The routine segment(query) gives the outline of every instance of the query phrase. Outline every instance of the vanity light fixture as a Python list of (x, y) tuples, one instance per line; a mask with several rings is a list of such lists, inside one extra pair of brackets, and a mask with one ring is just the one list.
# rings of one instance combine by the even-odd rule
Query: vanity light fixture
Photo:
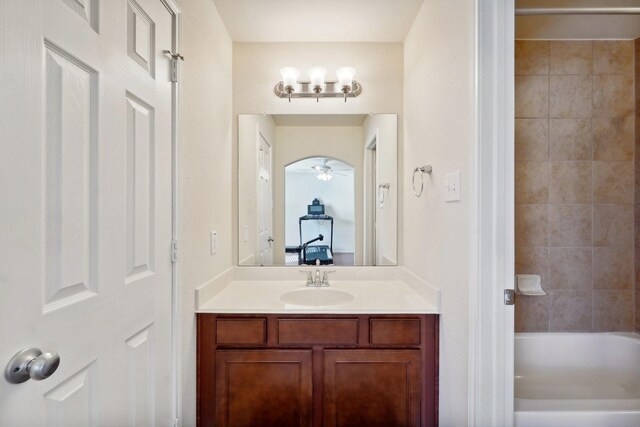
[(274, 89), (276, 96), (283, 98), (288, 98), (290, 103), (292, 98), (315, 98), (318, 103), (320, 98), (343, 97), (346, 103), (348, 97), (355, 97), (361, 94), (362, 88), (360, 84), (353, 79), (355, 73), (355, 69), (351, 67), (342, 67), (335, 71), (339, 80), (325, 80), (327, 70), (321, 67), (314, 67), (308, 70), (309, 81), (297, 81), (300, 75), (300, 71), (293, 67), (285, 67), (280, 70), (282, 81), (278, 82)]

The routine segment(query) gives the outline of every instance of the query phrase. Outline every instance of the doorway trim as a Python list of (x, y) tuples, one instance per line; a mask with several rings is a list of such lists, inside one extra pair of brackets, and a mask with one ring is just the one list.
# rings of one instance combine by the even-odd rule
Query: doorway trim
[(476, 185), (471, 215), (471, 264), (469, 297), (470, 305), (468, 419), (468, 426), (513, 426), (514, 406), (514, 306), (504, 306), (504, 289), (513, 289), (515, 262), (514, 231), (514, 49), (515, 29), (514, 0), (500, 0), (488, 1), (474, 0), (471, 27), (474, 41), (473, 106), (473, 129), (472, 182)]
[(363, 238), (363, 257), (365, 265), (376, 265), (377, 257), (377, 232), (376, 228), (377, 218), (377, 160), (377, 144), (379, 137), (379, 133), (377, 129), (369, 141), (366, 141), (364, 153), (364, 175), (363, 180), (364, 184), (363, 195), (363, 207), (365, 214)]
[[(172, 293), (171, 304), (171, 390), (172, 396), (171, 425), (177, 427), (182, 425), (182, 316), (179, 281), (177, 262), (172, 262), (172, 274), (171, 289)], [(181, 117), (180, 111), (182, 106), (181, 95), (182, 63), (178, 60), (178, 81), (172, 84), (172, 163), (171, 178), (172, 186), (172, 242), (178, 242), (179, 237), (179, 158), (179, 141)], [(182, 53), (182, 11), (176, 0), (160, 0), (172, 16), (172, 53)]]

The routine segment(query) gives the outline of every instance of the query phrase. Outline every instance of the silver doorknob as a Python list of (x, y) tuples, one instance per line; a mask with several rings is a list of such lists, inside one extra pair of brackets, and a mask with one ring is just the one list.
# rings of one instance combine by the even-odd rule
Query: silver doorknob
[(30, 379), (39, 380), (45, 379), (52, 375), (57, 369), (60, 363), (60, 358), (57, 353), (49, 352), (44, 353), (39, 349), (31, 347), (22, 350), (15, 354), (5, 368), (5, 377), (8, 382), (16, 384), (24, 382)]

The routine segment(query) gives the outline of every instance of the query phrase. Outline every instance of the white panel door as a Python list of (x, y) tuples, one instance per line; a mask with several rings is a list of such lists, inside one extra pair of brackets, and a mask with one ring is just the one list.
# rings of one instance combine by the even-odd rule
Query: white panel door
[(258, 241), (259, 265), (273, 265), (273, 223), (272, 218), (273, 214), (272, 175), (272, 148), (270, 143), (266, 139), (258, 127), (257, 129), (258, 149), (258, 197)]
[(161, 51), (172, 49), (174, 17), (160, 0), (0, 0), (0, 227), (0, 363), (3, 367), (17, 350), (31, 346), (60, 354), (60, 368), (48, 379), (12, 384), (0, 379), (0, 426), (170, 426), (172, 413), (171, 380), (171, 303), (172, 87), (169, 61)]

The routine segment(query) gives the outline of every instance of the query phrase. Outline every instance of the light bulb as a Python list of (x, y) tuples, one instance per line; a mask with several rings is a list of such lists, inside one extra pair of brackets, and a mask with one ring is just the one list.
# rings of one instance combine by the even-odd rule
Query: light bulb
[(299, 70), (293, 67), (285, 67), (280, 70), (283, 81), (283, 87), (285, 91), (289, 96), (289, 102), (291, 102), (291, 94), (295, 91), (295, 87), (297, 83), (297, 80), (300, 74)]
[(310, 69), (307, 72), (310, 79), (312, 88), (316, 95), (316, 99), (319, 103), (319, 94), (323, 91), (326, 72), (327, 72), (325, 68), (319, 67), (314, 67)]
[(355, 73), (355, 69), (351, 67), (342, 67), (335, 71), (339, 81), (339, 85), (342, 87), (347, 86), (351, 87)]
[(312, 86), (324, 86), (324, 82), (327, 71), (325, 68), (319, 67), (314, 67), (309, 69), (307, 73), (310, 79)]
[(347, 102), (347, 94), (351, 91), (353, 82), (353, 78), (355, 74), (355, 69), (351, 67), (342, 67), (335, 71), (338, 78), (340, 87), (344, 95), (344, 101)]
[(297, 80), (300, 75), (300, 71), (293, 67), (285, 67), (280, 70), (283, 82), (284, 87), (291, 86), (295, 87)]

